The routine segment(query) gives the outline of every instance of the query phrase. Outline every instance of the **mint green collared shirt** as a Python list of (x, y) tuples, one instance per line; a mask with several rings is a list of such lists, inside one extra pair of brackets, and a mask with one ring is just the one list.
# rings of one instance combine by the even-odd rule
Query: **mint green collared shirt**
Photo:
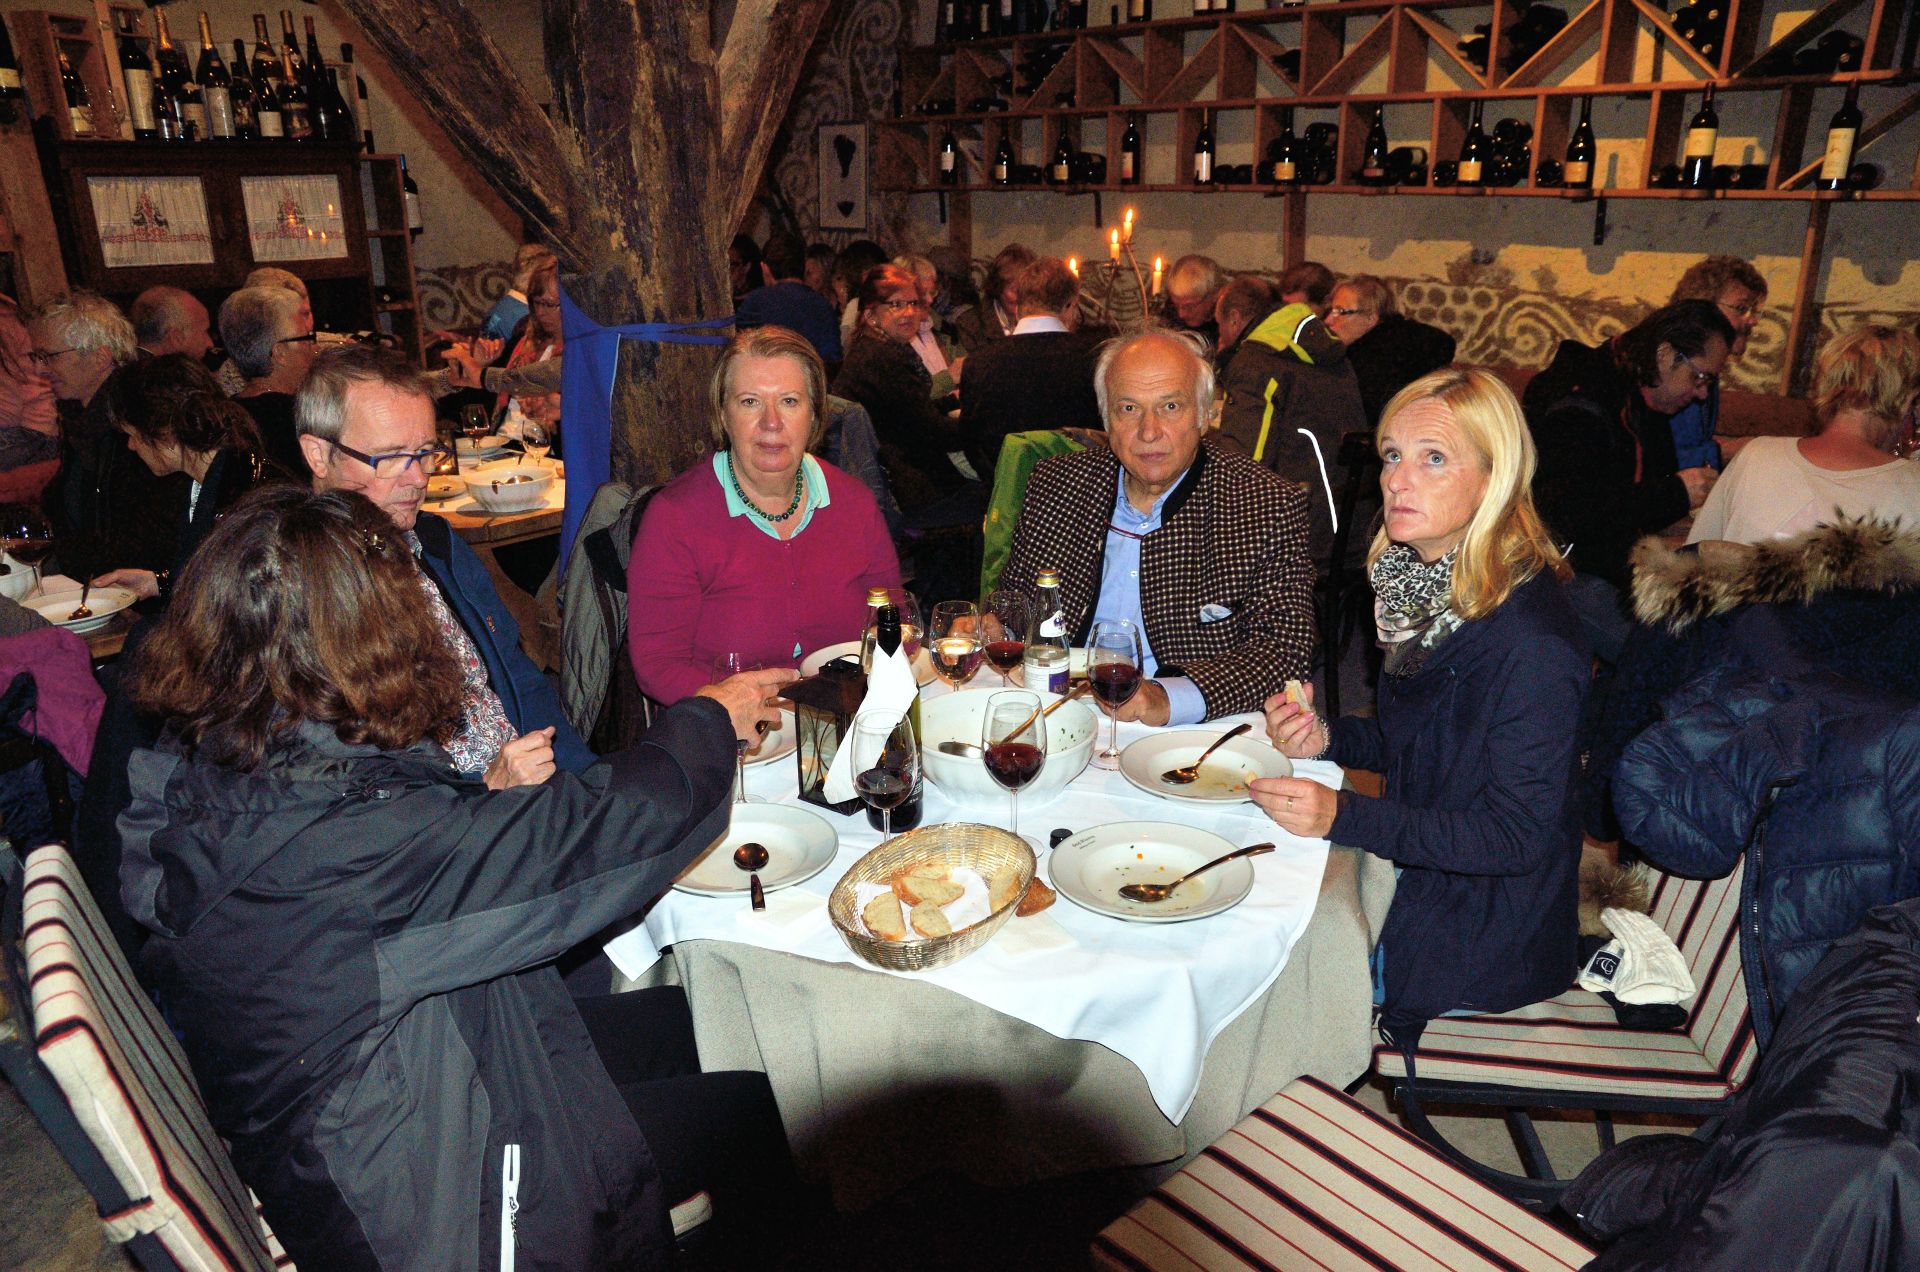
[[(770, 537), (781, 538), (777, 526), (753, 509), (738, 493), (729, 470), (729, 451), (715, 452), (712, 462), (714, 473), (723, 493), (729, 517), (745, 516), (751, 524)], [(794, 531), (796, 536), (807, 527), (815, 510), (829, 506), (830, 498), (827, 483), (818, 461), (810, 454), (803, 457), (805, 492), (804, 506)]]

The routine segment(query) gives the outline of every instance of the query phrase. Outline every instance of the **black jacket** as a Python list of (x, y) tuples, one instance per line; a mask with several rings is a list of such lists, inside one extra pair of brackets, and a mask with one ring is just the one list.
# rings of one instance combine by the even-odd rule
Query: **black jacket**
[(960, 385), (961, 428), (969, 461), (985, 483), (992, 480), (1002, 442), (1007, 435), (1018, 432), (1067, 428), (1101, 429), (1102, 425), (1094, 385), (1094, 370), (1100, 338), (1096, 333), (1076, 332), (1029, 332), (989, 343), (968, 358)]
[(577, 775), (562, 771), (542, 785), (493, 792), (458, 777), (431, 742), (396, 753), (342, 743), (328, 728), (304, 724), (249, 774), (154, 750), (135, 754), (121, 884), (129, 910), (153, 932), (141, 955), (185, 1047), (216, 1127), (288, 1252), (302, 1268), (496, 1269), (500, 1258), (507, 1149), (518, 1146), (516, 1266), (522, 1270), (661, 1266), (670, 1238), (657, 1168), (550, 960), (609, 925), (636, 914), (725, 829), (734, 753), (732, 732), (718, 703), (693, 698), (664, 712), (639, 744)]
[(1694, 681), (1667, 703), (1668, 715), (1629, 744), (1616, 771), (1615, 804), (1624, 833), (1661, 869), (1696, 878), (1724, 877), (1745, 854), (1742, 882), (1742, 955), (1756, 1039), (1764, 1048), (1781, 1011), (1806, 973), (1875, 906), (1920, 895), (1920, 703), (1822, 672), (1804, 671), (1788, 678), (1727, 665)]
[(111, 406), (117, 396), (112, 375), (84, 407), (69, 415), (62, 403), (60, 468), (43, 493), (43, 505), (57, 535), (56, 562), (68, 575), (95, 574), (117, 568), (139, 568), (157, 572), (168, 570), (175, 561), (179, 525), (187, 503), (192, 480), (183, 474), (155, 475), (130, 449), (114, 421)]
[(1385, 405), (1399, 390), (1422, 376), (1452, 364), (1456, 347), (1455, 338), (1441, 329), (1397, 314), (1383, 315), (1373, 328), (1348, 345), (1347, 360), (1357, 378), (1368, 427), (1377, 425)]
[(1753, 1272), (1758, 1269), (1840, 1272), (1920, 1268), (1920, 1226), (1914, 1222), (1920, 1191), (1920, 980), (1920, 901), (1873, 910), (1858, 931), (1839, 942), (1802, 983), (1773, 1042), (1716, 1134), (1708, 1141), (1672, 1134), (1635, 1137), (1599, 1157), (1584, 1170), (1562, 1203), (1592, 1237), (1614, 1241), (1586, 1272)]
[(1581, 848), (1575, 729), (1589, 681), (1589, 655), (1579, 625), (1554, 576), (1542, 573), (1522, 584), (1493, 613), (1459, 627), (1412, 676), (1381, 676), (1375, 717), (1344, 717), (1332, 723), (1332, 759), (1344, 766), (1385, 773), (1387, 799), (1343, 792), (1329, 838), (1386, 858), (1402, 868), (1380, 941), (1386, 961), (1383, 1024), (1396, 1028), (1418, 1024), (1455, 1009), (1501, 1012), (1558, 994), (1572, 984), (1577, 962), (1577, 874)]
[(964, 442), (958, 427), (949, 421), (930, 398), (932, 380), (923, 362), (908, 344), (858, 328), (832, 386), (833, 395), (861, 403), (866, 408), (879, 441), (881, 460), (903, 513), (910, 519), (938, 500), (963, 488), (967, 481), (948, 457), (948, 452), (961, 450)]
[(298, 442), (293, 395), (279, 392), (266, 392), (233, 399), (252, 417), (261, 435), (266, 457), (292, 479), (304, 484), (311, 482), (312, 472)]
[(1573, 544), (1570, 562), (1577, 571), (1601, 577), (1623, 589), (1628, 585), (1628, 554), (1640, 536), (1657, 533), (1685, 516), (1690, 508), (1686, 487), (1679, 477), (1670, 418), (1647, 407), (1634, 374), (1618, 361), (1612, 344), (1591, 347), (1568, 341), (1561, 344), (1552, 363), (1528, 384), (1522, 401), (1539, 457), (1533, 488), (1538, 508), (1560, 544)]

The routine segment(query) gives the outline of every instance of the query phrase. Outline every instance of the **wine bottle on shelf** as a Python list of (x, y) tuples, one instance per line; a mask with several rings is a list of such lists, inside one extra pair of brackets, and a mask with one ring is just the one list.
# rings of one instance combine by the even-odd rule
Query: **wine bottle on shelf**
[(1211, 111), (1203, 110), (1200, 128), (1196, 136), (1193, 153), (1193, 178), (1195, 185), (1210, 185), (1214, 179), (1215, 143), (1211, 125)]
[(24, 100), (25, 95), (23, 78), (4, 19), (0, 19), (0, 102), (11, 102)]
[(76, 137), (91, 137), (96, 134), (89, 93), (83, 81), (73, 67), (64, 44), (56, 41), (58, 69), (67, 108), (71, 130)]
[(339, 45), (340, 59), (338, 65), (332, 69), (336, 72), (335, 85), (347, 114), (349, 137), (357, 143), (363, 141), (361, 128), (365, 102), (357, 104), (354, 99), (354, 87), (356, 76), (353, 58), (353, 47), (351, 43), (344, 42)]
[(250, 71), (257, 92), (264, 92), (269, 84), (277, 85), (282, 73), (280, 59), (274, 50), (269, 36), (266, 16), (257, 12), (253, 17), (255, 32), (255, 41), (251, 56)]
[(1581, 116), (1566, 148), (1562, 183), (1568, 188), (1579, 189), (1592, 189), (1594, 180), (1594, 166), (1596, 158), (1596, 144), (1591, 122), (1592, 96), (1585, 96), (1582, 101)]
[(1858, 105), (1859, 81), (1848, 83), (1843, 103), (1830, 120), (1822, 164), (1815, 184), (1822, 191), (1838, 191), (1848, 189), (1849, 173), (1863, 117)]
[(936, 36), (936, 42), (953, 43), (959, 39), (959, 7), (958, 0), (941, 0), (939, 9)]
[(341, 47), (344, 77), (350, 73), (353, 102), (353, 116), (360, 130), (363, 147), (369, 153), (378, 152), (372, 127), (372, 118), (366, 83), (353, 69), (352, 45), (343, 43)]
[(1715, 88), (1710, 82), (1706, 87), (1702, 105), (1690, 120), (1684, 141), (1682, 171), (1682, 185), (1696, 189), (1710, 188), (1712, 184), (1713, 159), (1716, 146), (1719, 121), (1713, 103)]
[(230, 71), (229, 99), (233, 114), (235, 138), (242, 140), (252, 140), (258, 137), (256, 118), (257, 95), (247, 68), (244, 39), (234, 39), (236, 57)]
[(279, 104), (285, 136), (288, 140), (305, 141), (313, 139), (311, 112), (304, 84), (293, 59), (294, 55), (290, 47), (283, 47), (281, 56), (282, 64), (282, 81), (278, 87)]
[(281, 12), (282, 38), (282, 52), (283, 73), (289, 80), (304, 81), (305, 68), (295, 32), (291, 11), (284, 8)]
[(1469, 123), (1458, 159), (1456, 184), (1465, 187), (1479, 187), (1485, 183), (1488, 142), (1482, 126), (1482, 102), (1476, 100), (1472, 106)]
[(996, 34), (995, 21), (997, 13), (996, 0), (977, 0), (973, 34), (975, 38), (985, 38)]
[(1284, 106), (1281, 115), (1281, 129), (1277, 139), (1270, 173), (1272, 182), (1278, 185), (1293, 185), (1299, 182), (1298, 144), (1293, 131), (1293, 108)]
[(182, 141), (188, 139), (181, 112), (181, 102), (168, 92), (164, 83), (157, 78), (152, 81), (149, 104), (156, 128), (156, 139), (164, 141)]
[(1088, 27), (1088, 0), (1065, 0), (1062, 9), (1066, 17), (1065, 25), (1067, 29), (1078, 30)]
[(1193, 11), (1196, 16), (1204, 16), (1213, 12), (1213, 5), (1212, 0), (1193, 0)]
[(326, 81), (322, 89), (328, 115), (331, 121), (328, 139), (333, 141), (359, 143), (359, 135), (346, 99), (339, 82), (339, 68), (330, 66), (326, 70)]
[(1121, 143), (1119, 162), (1119, 179), (1121, 184), (1139, 184), (1143, 166), (1143, 143), (1137, 119), (1129, 115)]
[(153, 106), (153, 69), (142, 39), (134, 32), (132, 11), (120, 10), (115, 12), (118, 22), (118, 50), (133, 137), (142, 140), (156, 139), (158, 135)]
[(306, 69), (309, 108), (314, 141), (345, 142), (352, 136), (347, 114), (319, 45), (312, 16), (304, 16), (307, 52)]
[(1011, 183), (1014, 161), (1014, 153), (1008, 136), (1003, 132), (995, 149), (991, 173), (991, 178), (994, 183), (1000, 185), (1007, 185)]
[(997, 10), (995, 24), (996, 33), (1006, 35), (1021, 33), (1021, 15), (1022, 7), (1013, 0), (994, 0)]
[(207, 12), (202, 10), (198, 16), (201, 45), (195, 77), (200, 89), (205, 111), (208, 135), (216, 139), (233, 139), (237, 133), (231, 94), (232, 81), (224, 62), (212, 40)]
[(1127, 0), (1126, 7), (1126, 19), (1129, 23), (1151, 21), (1152, 17), (1151, 0)]
[(1072, 149), (1063, 126), (1049, 168), (1049, 178), (1053, 184), (1066, 185), (1071, 181)]
[(1385, 183), (1387, 175), (1388, 154), (1390, 149), (1384, 124), (1384, 105), (1376, 106), (1374, 117), (1365, 139), (1361, 165), (1358, 176), (1361, 184), (1377, 186)]
[(952, 186), (959, 183), (960, 175), (960, 164), (957, 140), (950, 126), (942, 133), (938, 155), (939, 178), (940, 184)]
[(193, 78), (185, 55), (172, 41), (165, 10), (157, 7), (153, 10), (156, 24), (156, 48), (154, 57), (158, 77), (179, 105), (182, 122), (189, 140), (205, 140), (209, 134), (204, 100)]
[(424, 227), (418, 186), (410, 174), (405, 154), (400, 154), (399, 159), (402, 175), (402, 188), (409, 232), (413, 234), (419, 234)]
[[(258, 74), (258, 60), (254, 61), (255, 73), (251, 76), (254, 87), (254, 119), (258, 139), (276, 141), (285, 139), (285, 120), (280, 96), (278, 71), (271, 77)], [(256, 19), (263, 24), (265, 19)]]

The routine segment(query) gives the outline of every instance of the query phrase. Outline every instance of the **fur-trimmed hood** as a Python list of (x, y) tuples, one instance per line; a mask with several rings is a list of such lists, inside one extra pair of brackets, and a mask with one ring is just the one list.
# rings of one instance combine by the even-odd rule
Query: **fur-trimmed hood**
[(1752, 545), (1717, 544), (1705, 551), (1668, 549), (1656, 536), (1642, 539), (1632, 553), (1634, 610), (1641, 623), (1664, 626), (1676, 635), (1697, 621), (1752, 603), (1804, 604), (1824, 592), (1843, 590), (1895, 593), (1920, 587), (1920, 530), (1866, 518), (1843, 518), (1831, 525), (1819, 526), (1789, 538)]

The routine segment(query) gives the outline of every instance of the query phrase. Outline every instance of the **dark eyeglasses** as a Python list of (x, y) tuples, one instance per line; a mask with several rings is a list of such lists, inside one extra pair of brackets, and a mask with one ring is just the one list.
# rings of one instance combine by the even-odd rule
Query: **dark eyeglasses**
[(1679, 355), (1677, 361), (1687, 367), (1690, 372), (1693, 386), (1697, 388), (1707, 388), (1717, 383), (1720, 377), (1716, 374), (1700, 370), (1687, 355)]
[(413, 465), (420, 464), (425, 472), (446, 460), (453, 453), (444, 447), (436, 446), (413, 452), (369, 454), (335, 441), (329, 441), (329, 445), (335, 450), (360, 462), (372, 469), (376, 477), (385, 480), (399, 478)]
[(306, 334), (277, 339), (274, 343), (278, 344), (316, 342), (320, 339), (318, 332), (310, 332)]
[(880, 306), (896, 312), (902, 312), (924, 308), (926, 303), (917, 299), (890, 299), (879, 302)]

